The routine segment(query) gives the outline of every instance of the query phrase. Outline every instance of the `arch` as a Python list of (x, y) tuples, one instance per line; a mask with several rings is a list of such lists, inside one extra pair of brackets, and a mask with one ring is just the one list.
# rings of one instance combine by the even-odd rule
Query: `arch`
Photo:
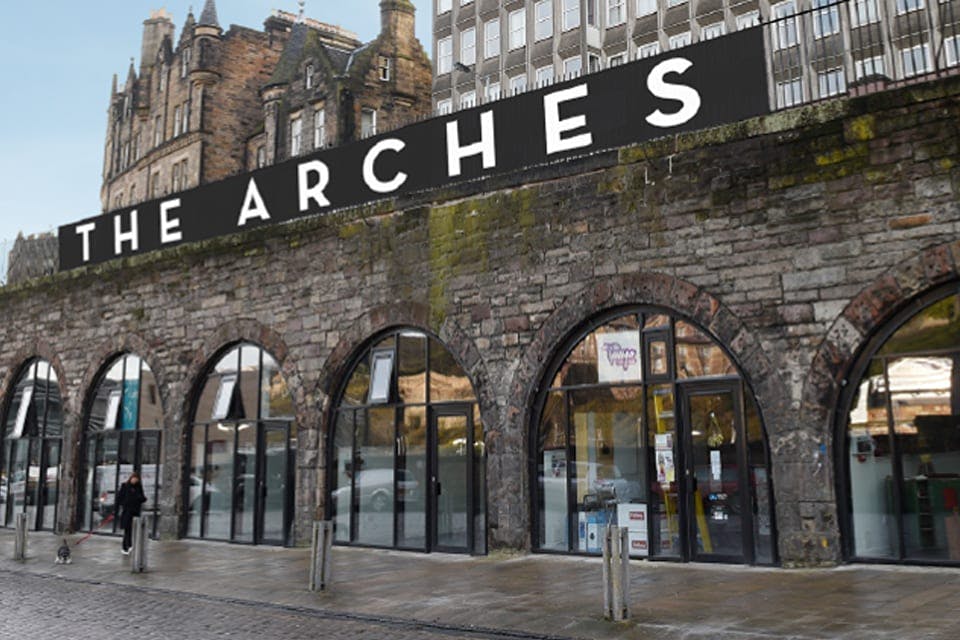
[[(530, 515), (532, 507), (526, 499), (531, 493), (527, 454), (530, 449), (529, 435), (536, 399), (550, 363), (560, 346), (587, 321), (617, 307), (648, 305), (666, 308), (688, 318), (704, 329), (726, 349), (752, 390), (762, 416), (785, 415), (789, 405), (789, 394), (778, 370), (769, 359), (756, 336), (733, 311), (704, 287), (663, 273), (647, 272), (596, 278), (563, 300), (543, 322), (526, 348), (511, 377), (503, 425), (522, 425), (522, 429), (502, 430), (493, 437), (501, 442), (497, 456), (491, 446), (488, 461), (491, 502), (490, 520), (502, 523), (497, 534), (505, 545), (530, 547)], [(783, 429), (765, 418), (764, 425), (772, 454)], [(777, 499), (778, 522), (784, 501)], [(779, 491), (776, 476), (773, 487)]]
[[(599, 553), (600, 544), (589, 528), (611, 522), (637, 529), (631, 535), (638, 555), (769, 563), (775, 562), (775, 530), (770, 489), (770, 455), (762, 420), (749, 384), (727, 348), (693, 319), (661, 304), (617, 304), (581, 321), (554, 349), (537, 389), (528, 430), (531, 521), (540, 525), (530, 532), (536, 548), (570, 552)], [(709, 479), (710, 490), (700, 489), (690, 478), (700, 478), (702, 488)], [(616, 367), (608, 356), (617, 352)]]
[(826, 561), (835, 562), (845, 557), (839, 537), (840, 510), (846, 508), (837, 501), (846, 494), (842, 455), (844, 449), (844, 438), (838, 425), (842, 418), (839, 411), (847, 381), (862, 354), (866, 352), (877, 331), (910, 306), (922, 300), (923, 294), (949, 282), (960, 279), (956, 256), (960, 256), (960, 240), (925, 248), (894, 265), (863, 288), (843, 309), (831, 325), (815, 354), (803, 382), (798, 421), (805, 429), (798, 429), (778, 444), (786, 456), (808, 466), (817, 465), (820, 456), (811, 456), (810, 451), (819, 449), (832, 464), (825, 465), (827, 476), (823, 481), (806, 487), (805, 493), (794, 498), (798, 502), (817, 503), (816, 514), (808, 512), (806, 517), (830, 525), (821, 528)]
[(298, 452), (296, 405), (279, 360), (262, 344), (249, 340), (227, 342), (217, 350), (203, 368), (190, 395), (189, 414), (183, 439), (187, 474), (182, 483), (181, 499), (185, 515), (182, 531), (187, 536), (259, 544), (289, 545), (295, 538), (295, 497), (299, 483), (296, 477)]
[(113, 511), (115, 497), (125, 474), (135, 470), (140, 474), (147, 500), (144, 509), (152, 516), (152, 535), (156, 535), (161, 518), (160, 504), (162, 469), (166, 462), (162, 452), (168, 419), (162, 383), (149, 361), (133, 349), (147, 346), (146, 341), (126, 335), (102, 344), (98, 352), (99, 367), (84, 382), (85, 393), (74, 459), (75, 478), (74, 493), (70, 500), (72, 520), (77, 529), (100, 533), (121, 531), (117, 521), (103, 522)]
[[(63, 372), (51, 361), (41, 355), (25, 355), (34, 350), (50, 352), (45, 346), (34, 343), (25, 347), (16, 355), (22, 359), (5, 382), (0, 417), (0, 482), (3, 486), (0, 498), (0, 525), (12, 525), (12, 515), (18, 508), (27, 515), (29, 528), (59, 530), (62, 515), (61, 499), (67, 486), (63, 477), (63, 446), (68, 436), (66, 415)], [(11, 417), (15, 415), (16, 433), (12, 436), (6, 431)], [(30, 481), (33, 469), (37, 469), (33, 488)], [(49, 469), (56, 469), (52, 486)], [(34, 432), (26, 431), (27, 424), (33, 424)], [(19, 508), (16, 501), (18, 493), (20, 497)]]
[[(337, 522), (337, 541), (425, 551), (438, 550), (484, 553), (486, 549), (483, 422), (478, 408), (477, 385), (456, 354), (434, 332), (412, 324), (392, 324), (377, 314), (373, 322), (387, 325), (367, 336), (339, 366), (336, 379), (325, 378), (330, 398), (326, 412), (327, 472), (324, 478), (325, 511)], [(444, 499), (433, 499), (445, 487)], [(447, 464), (458, 467), (452, 472)], [(396, 319), (396, 312), (386, 317)]]

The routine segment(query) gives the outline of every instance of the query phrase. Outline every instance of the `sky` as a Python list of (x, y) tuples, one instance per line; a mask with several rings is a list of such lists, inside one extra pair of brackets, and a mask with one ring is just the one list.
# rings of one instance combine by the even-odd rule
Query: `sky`
[[(176, 39), (191, 5), (198, 18), (205, 0), (1, 0), (0, 14), (5, 33), (0, 38), (0, 85), (4, 88), (0, 105), (0, 248), (5, 254), (16, 235), (53, 231), (60, 225), (101, 213), (99, 195), (108, 104), (113, 73), (124, 83), (132, 56), (138, 69), (142, 24), (154, 9), (166, 8), (177, 26)], [(379, 0), (306, 0), (306, 16), (352, 30), (365, 42), (375, 38), (380, 28)], [(260, 29), (274, 8), (297, 13), (297, 0), (217, 0), (219, 23), (225, 30), (231, 24)], [(416, 33), (426, 50), (430, 51), (431, 1), (413, 0), (418, 9)]]

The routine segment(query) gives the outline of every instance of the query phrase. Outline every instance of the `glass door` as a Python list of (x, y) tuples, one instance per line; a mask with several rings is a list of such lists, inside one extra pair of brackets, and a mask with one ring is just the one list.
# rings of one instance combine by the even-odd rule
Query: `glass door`
[(433, 532), (434, 548), (441, 551), (468, 552), (473, 549), (473, 488), (472, 484), (473, 470), (473, 431), (471, 406), (463, 407), (445, 407), (434, 412), (431, 425), (434, 459), (432, 479), (433, 513)]
[(258, 542), (282, 545), (286, 540), (287, 489), (289, 485), (288, 424), (268, 424), (263, 426), (260, 449), (261, 455), (260, 477), (259, 534)]
[(744, 438), (739, 386), (731, 383), (708, 383), (680, 389), (683, 401), (685, 427), (685, 485), (689, 558), (700, 561), (745, 562), (745, 550), (751, 548), (747, 537), (751, 531), (750, 508), (743, 473), (746, 468)]

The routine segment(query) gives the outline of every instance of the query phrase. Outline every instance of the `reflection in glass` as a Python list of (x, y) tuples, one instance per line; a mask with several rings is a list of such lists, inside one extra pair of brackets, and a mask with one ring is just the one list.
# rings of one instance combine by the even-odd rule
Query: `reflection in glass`
[[(745, 426), (735, 411), (741, 396), (752, 399), (722, 348), (694, 325), (664, 313), (643, 312), (617, 316), (590, 330), (553, 367), (550, 388), (544, 391), (536, 439), (538, 548), (571, 552), (600, 553), (600, 532), (610, 523), (628, 527), (631, 556), (683, 557), (698, 552), (748, 558), (763, 563), (774, 562), (766, 446), (757, 412), (749, 438), (743, 437)], [(724, 449), (708, 447), (709, 434), (695, 421), (704, 417), (677, 411), (675, 389), (715, 375), (733, 378), (712, 383), (728, 404), (714, 409), (717, 419), (727, 420)], [(688, 437), (703, 451), (704, 459), (682, 459)], [(756, 549), (743, 549), (744, 526), (754, 529)], [(750, 487), (751, 514), (741, 514), (742, 488)], [(693, 489), (681, 478), (702, 474), (706, 485)], [(721, 470), (716, 491), (710, 489), (715, 466)], [(751, 461), (749, 471), (736, 463), (743, 455)], [(681, 527), (682, 514), (686, 522), (703, 522), (692, 527)], [(609, 355), (630, 356), (612, 362)]]
[[(156, 533), (158, 523), (156, 503), (158, 494), (160, 458), (159, 451), (163, 416), (156, 379), (148, 365), (136, 355), (126, 354), (118, 357), (105, 367), (94, 388), (91, 404), (84, 428), (87, 457), (83, 460), (84, 468), (81, 473), (86, 478), (79, 516), (81, 527), (100, 533), (119, 532), (118, 521), (105, 528), (100, 527), (105, 512), (113, 509), (115, 491), (135, 471), (139, 472), (147, 501), (144, 507), (144, 513), (152, 516), (152, 532)], [(99, 497), (92, 491), (94, 482), (99, 486)]]
[(855, 388), (847, 424), (848, 446), (847, 453), (850, 493), (853, 552), (857, 557), (901, 559), (940, 562), (960, 562), (960, 391), (960, 297), (953, 295), (931, 304), (904, 323), (880, 348)]
[(649, 513), (651, 537), (650, 554), (655, 556), (678, 557), (681, 552), (680, 527), (679, 522), (680, 497), (679, 488), (675, 402), (671, 385), (655, 385), (647, 389), (649, 420), (649, 448), (652, 464), (651, 485), (652, 489)]
[(25, 366), (15, 384), (3, 423), (0, 456), (0, 525), (12, 526), (15, 513), (25, 512), (29, 529), (52, 529), (56, 527), (56, 509), (59, 492), (61, 439), (63, 430), (62, 401), (57, 377), (52, 366), (44, 360), (34, 360)]
[[(356, 359), (340, 395), (335, 416), (335, 428), (328, 448), (332, 473), (328, 508), (335, 522), (337, 542), (421, 550), (439, 546), (452, 550), (485, 552), (484, 446), (474, 390), (467, 374), (440, 342), (419, 330), (403, 328), (379, 337)], [(459, 437), (444, 432), (453, 413), (462, 421), (477, 420), (471, 432), (463, 425)]]
[(191, 448), (191, 471), (187, 535), (249, 543), (286, 544), (288, 538), (290, 494), (290, 455), (296, 446), (296, 435), (292, 423), (294, 412), (293, 400), (276, 359), (257, 345), (242, 344), (226, 351), (209, 370), (198, 398)]
[(398, 436), (396, 465), (397, 469), (397, 546), (425, 550), (426, 546), (426, 497), (429, 484), (427, 464), (427, 434), (426, 407), (421, 406), (406, 408)]
[(350, 538), (350, 519), (353, 502), (352, 498), (353, 456), (354, 411), (341, 411), (337, 416), (334, 439), (331, 449), (333, 460), (332, 465), (334, 469), (334, 485), (331, 489), (331, 500), (336, 540), (340, 542), (348, 542)]
[(709, 337), (691, 324), (677, 320), (675, 328), (675, 335), (677, 358), (677, 378), (699, 378), (721, 376), (736, 375), (736, 369), (721, 347)]
[(366, 420), (357, 422), (357, 475), (355, 483), (358, 509), (357, 532), (356, 541), (364, 544), (393, 546), (394, 482), (394, 464), (395, 410), (391, 408), (368, 409)]
[(564, 395), (559, 392), (553, 392), (548, 395), (541, 417), (540, 434), (540, 449), (542, 453), (540, 463), (540, 532), (541, 548), (566, 551), (568, 547), (569, 531), (569, 516), (567, 490), (567, 455), (566, 416)]

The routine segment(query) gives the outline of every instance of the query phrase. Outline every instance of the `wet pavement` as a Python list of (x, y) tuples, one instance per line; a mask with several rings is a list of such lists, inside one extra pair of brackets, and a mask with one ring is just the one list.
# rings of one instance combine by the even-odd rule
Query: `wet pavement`
[[(331, 620), (350, 621), (355, 625), (342, 637), (426, 637), (436, 634), (461, 637), (644, 638), (779, 638), (960, 639), (960, 569), (850, 566), (833, 569), (793, 570), (733, 566), (631, 562), (631, 621), (616, 625), (601, 619), (600, 559), (538, 555), (492, 555), (479, 558), (440, 554), (420, 554), (335, 546), (332, 590), (320, 594), (307, 591), (309, 550), (243, 546), (199, 541), (150, 542), (147, 574), (129, 573), (129, 558), (120, 554), (118, 538), (95, 536), (74, 549), (73, 565), (54, 565), (59, 539), (48, 533), (30, 533), (26, 563), (13, 562), (13, 532), (0, 531), (0, 582), (34, 581), (43, 576), (75, 586), (76, 591), (132, 586), (146, 598), (197, 596), (218, 607), (247, 605), (304, 617), (309, 628), (321, 628)], [(278, 626), (274, 637), (269, 627), (260, 631), (259, 638), (284, 637)], [(218, 625), (233, 618), (217, 614)]]

